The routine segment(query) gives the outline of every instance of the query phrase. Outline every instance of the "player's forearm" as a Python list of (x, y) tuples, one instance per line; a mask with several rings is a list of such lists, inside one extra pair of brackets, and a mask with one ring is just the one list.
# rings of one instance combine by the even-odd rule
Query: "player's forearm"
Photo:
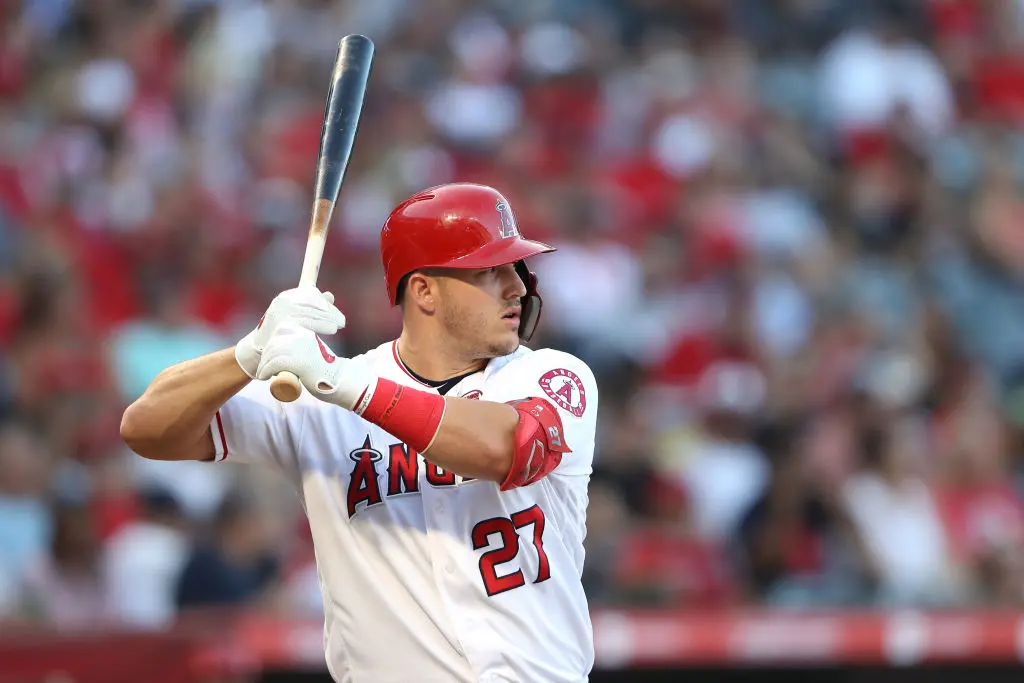
[(322, 400), (349, 410), (401, 440), (436, 465), (462, 476), (499, 482), (503, 489), (523, 485), (542, 477), (558, 464), (562, 453), (570, 451), (562, 440), (562, 427), (555, 408), (539, 399), (526, 398), (506, 404), (468, 399), (448, 398), (401, 384), (379, 376), (370, 362), (334, 356), (318, 337), (302, 329), (281, 327), (265, 348), (256, 379), (269, 380), (281, 372), (294, 372), (308, 391)]
[(509, 405), (495, 402), (454, 398), (447, 398), (444, 414), (437, 432), (424, 455), (433, 463), (447, 470), (466, 477), (501, 482), (507, 477), (513, 461), (514, 435), (519, 419), (517, 411)]
[(122, 418), (121, 435), (131, 449), (142, 456), (153, 459), (193, 459), (201, 456), (202, 443), (209, 439), (209, 426), (216, 412), (223, 404), (251, 381), (236, 362), (233, 348), (221, 351), (177, 364), (160, 372), (141, 397), (128, 407)]

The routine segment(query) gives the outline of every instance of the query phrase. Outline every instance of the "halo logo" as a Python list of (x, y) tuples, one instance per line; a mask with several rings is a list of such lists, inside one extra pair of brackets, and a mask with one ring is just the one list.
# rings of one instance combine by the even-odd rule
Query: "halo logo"
[(512, 212), (507, 202), (503, 201), (499, 201), (496, 208), (501, 218), (501, 238), (519, 237), (519, 232)]

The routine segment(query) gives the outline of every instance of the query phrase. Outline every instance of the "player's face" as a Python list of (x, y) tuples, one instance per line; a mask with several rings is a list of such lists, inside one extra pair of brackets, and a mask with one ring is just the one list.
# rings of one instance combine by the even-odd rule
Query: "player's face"
[(477, 358), (491, 358), (509, 354), (518, 349), (521, 299), (526, 293), (525, 285), (511, 264), (483, 270), (449, 270), (441, 280), (440, 319), (450, 337), (467, 355)]

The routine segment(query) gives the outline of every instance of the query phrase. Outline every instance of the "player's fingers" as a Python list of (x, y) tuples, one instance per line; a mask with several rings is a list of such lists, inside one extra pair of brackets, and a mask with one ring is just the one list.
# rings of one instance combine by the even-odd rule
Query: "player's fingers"
[(334, 321), (340, 327), (344, 327), (346, 319), (345, 315), (336, 307), (321, 300), (320, 305), (303, 309), (315, 317)]
[(288, 309), (295, 312), (305, 312), (309, 313), (314, 312), (327, 313), (336, 309), (321, 298), (316, 300), (297, 302), (293, 303)]
[(336, 313), (326, 312), (314, 312), (306, 314), (299, 314), (295, 315), (290, 318), (293, 322), (307, 329), (313, 330), (320, 334), (334, 334), (345, 326), (346, 319), (344, 315), (337, 311)]
[(318, 317), (335, 321), (339, 327), (344, 327), (346, 322), (346, 318), (342, 312), (336, 307), (321, 298), (315, 301), (305, 302), (296, 305), (293, 309), (294, 313), (304, 313), (312, 317)]
[(298, 340), (296, 335), (292, 334), (276, 335), (269, 341), (262, 354), (256, 373), (257, 379), (264, 380), (269, 379), (284, 370), (290, 370), (293, 364), (294, 348)]
[(287, 369), (285, 360), (279, 356), (265, 357), (261, 361), (257, 369), (256, 374), (257, 379), (263, 381), (269, 380), (281, 372)]
[(333, 335), (338, 331), (338, 327), (332, 320), (328, 320), (321, 318), (302, 316), (290, 317), (290, 322), (305, 330), (310, 330), (322, 335)]
[(277, 298), (281, 304), (290, 308), (306, 308), (325, 309), (333, 306), (333, 296), (329, 299), (315, 287), (300, 287), (281, 293)]
[(347, 321), (345, 315), (334, 304), (336, 299), (333, 293), (329, 291), (327, 291), (323, 293), (323, 299), (329, 303), (328, 308), (330, 311), (339, 328), (344, 328)]
[(313, 319), (308, 321), (305, 327), (310, 330), (320, 335), (333, 335), (341, 328), (334, 320)]
[(305, 334), (311, 321), (303, 317), (291, 316), (280, 321), (267, 341), (264, 352), (280, 352), (294, 347), (295, 343), (300, 343), (301, 337)]

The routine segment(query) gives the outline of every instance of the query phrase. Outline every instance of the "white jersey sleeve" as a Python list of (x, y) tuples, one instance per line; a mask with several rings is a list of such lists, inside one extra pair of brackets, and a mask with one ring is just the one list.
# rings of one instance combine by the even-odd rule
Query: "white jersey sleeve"
[(593, 372), (582, 360), (568, 353), (551, 349), (540, 349), (517, 356), (501, 367), (487, 383), (487, 399), (500, 402), (529, 398), (542, 398), (556, 407), (563, 424), (564, 439), (571, 452), (565, 454), (552, 474), (590, 476), (592, 467), (598, 406), (598, 390)]
[(306, 416), (310, 409), (309, 402), (317, 400), (304, 392), (294, 403), (282, 403), (273, 398), (270, 392), (269, 382), (253, 381), (225, 403), (216, 413), (211, 423), (211, 430), (215, 452), (215, 462), (223, 461), (271, 465), (288, 472), (294, 471), (297, 467), (297, 455), (296, 448)]

